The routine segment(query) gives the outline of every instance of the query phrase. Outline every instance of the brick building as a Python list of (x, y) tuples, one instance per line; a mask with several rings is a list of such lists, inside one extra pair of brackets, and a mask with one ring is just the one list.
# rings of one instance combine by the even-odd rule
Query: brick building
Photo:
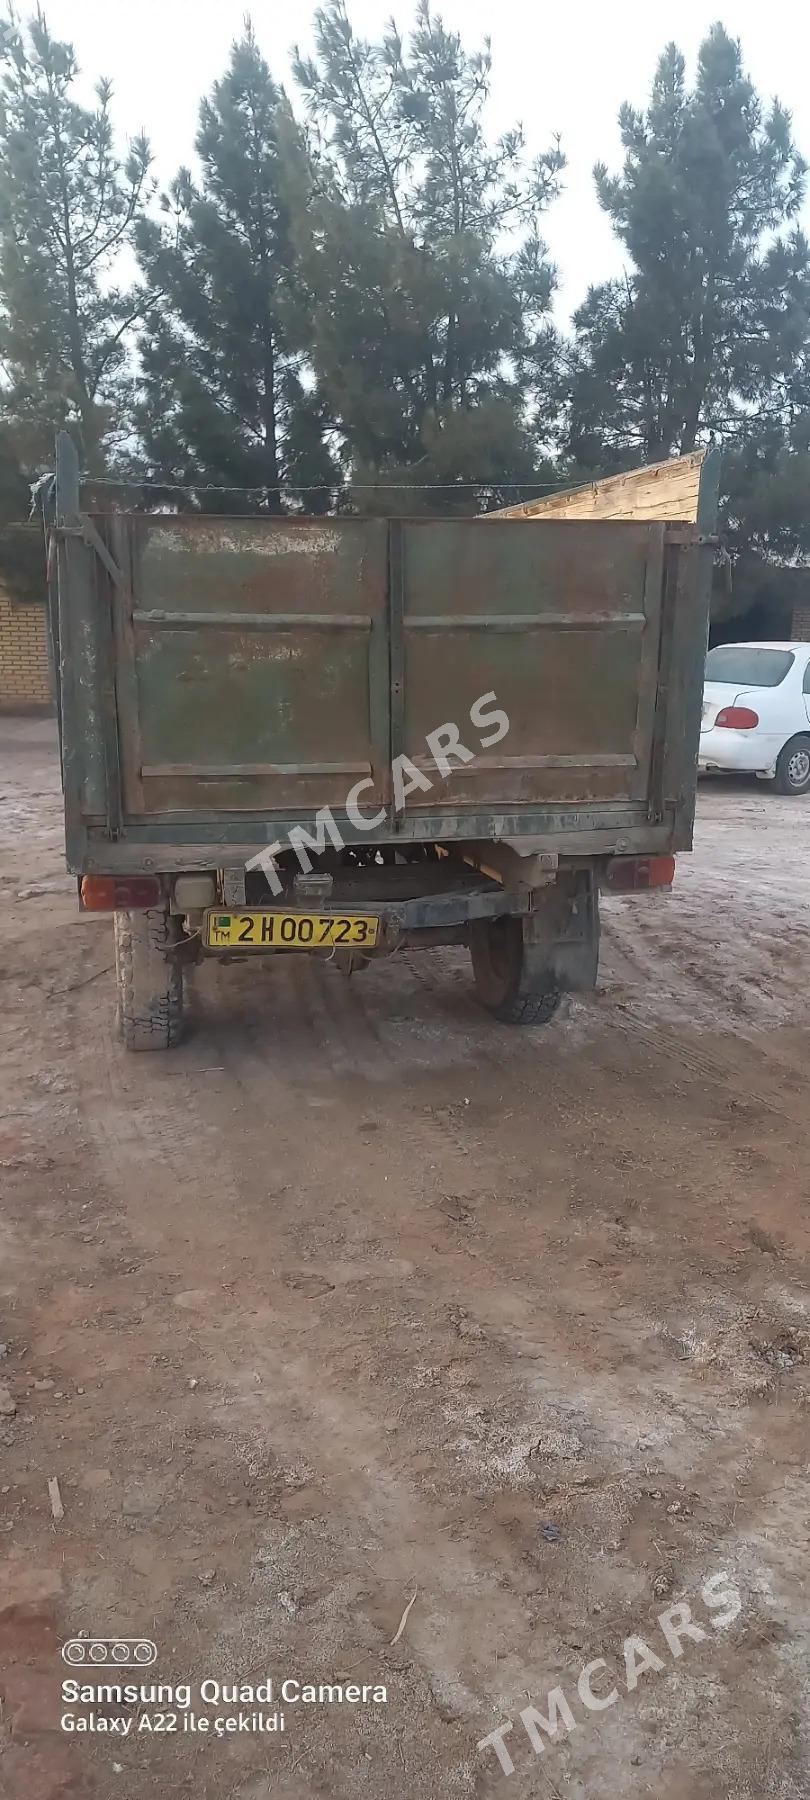
[(793, 641), (804, 642), (810, 641), (810, 601), (795, 605), (792, 614), (791, 638)]
[(43, 602), (20, 602), (12, 599), (6, 590), (0, 585), (0, 709), (9, 711), (52, 706), (52, 694), (47, 613)]

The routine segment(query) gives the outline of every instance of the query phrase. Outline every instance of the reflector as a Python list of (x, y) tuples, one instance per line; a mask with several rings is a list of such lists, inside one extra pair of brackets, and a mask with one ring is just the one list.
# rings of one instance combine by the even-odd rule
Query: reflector
[(159, 904), (161, 896), (161, 883), (157, 876), (119, 876), (85, 875), (81, 883), (81, 899), (84, 909), (92, 911), (119, 910), (147, 910)]
[(608, 862), (602, 884), (613, 892), (631, 892), (672, 885), (675, 871), (675, 858), (672, 854), (644, 857), (622, 856), (613, 858)]

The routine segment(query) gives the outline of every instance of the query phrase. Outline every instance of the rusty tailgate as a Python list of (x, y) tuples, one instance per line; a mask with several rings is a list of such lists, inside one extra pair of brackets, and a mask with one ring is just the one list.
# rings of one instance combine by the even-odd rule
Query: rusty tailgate
[[(643, 801), (649, 785), (658, 674), (665, 527), (661, 524), (535, 522), (493, 518), (485, 521), (409, 522), (401, 528), (399, 595), (392, 595), (394, 642), (402, 631), (402, 701), (394, 710), (394, 728), (406, 753), (427, 776), (436, 773), (424, 739), (443, 720), (465, 725), (477, 697), (493, 689), (511, 724), (507, 737), (437, 785), (432, 797), (415, 790), (405, 805), (422, 813), (432, 807), (508, 808), (545, 802)], [(478, 749), (478, 734), (471, 732), (468, 743)]]
[[(433, 519), (238, 517), (129, 510), (109, 503), (84, 511), (75, 447), (63, 433), (58, 440), (54, 575), (68, 859), (72, 870), (185, 870), (238, 863), (330, 807), (347, 843), (357, 838), (357, 814), (344, 811), (350, 790), (362, 783), (363, 842), (527, 839), (572, 856), (677, 849), (690, 843), (712, 556), (712, 503), (703, 463), (697, 523), (641, 519)], [(441, 778), (425, 739), (446, 721), (457, 725), (476, 760)], [(483, 748), (468, 715), (476, 700), (490, 692), (510, 719), (507, 736)], [(412, 791), (397, 815), (390, 766), (400, 754), (411, 756), (432, 787)]]
[(119, 723), (124, 809), (129, 816), (261, 812), (342, 805), (351, 783), (370, 776), (381, 804), (387, 791), (388, 745), (387, 534), (385, 521), (281, 520), (136, 517), (130, 513), (113, 520), (113, 550), (128, 579), (113, 594)]

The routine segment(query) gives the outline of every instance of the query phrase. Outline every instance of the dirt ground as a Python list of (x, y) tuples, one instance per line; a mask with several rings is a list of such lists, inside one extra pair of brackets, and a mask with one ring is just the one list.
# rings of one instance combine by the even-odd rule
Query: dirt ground
[[(1, 1795), (20, 1799), (249, 1800), (423, 1800), (547, 1796), (568, 1800), (801, 1800), (810, 1794), (810, 1349), (807, 1012), (810, 963), (810, 807), (752, 783), (702, 787), (695, 856), (681, 858), (672, 894), (605, 903), (600, 989), (543, 1029), (507, 1030), (478, 1012), (463, 954), (402, 955), (351, 979), (306, 958), (195, 972), (190, 1039), (169, 1057), (127, 1057), (114, 1039), (110, 920), (80, 917), (64, 866), (53, 724), (0, 720), (0, 1241)], [(60, 1730), (61, 1642), (80, 1633), (154, 1639), (155, 1680), (385, 1684), (387, 1703), (287, 1704), (281, 1732), (73, 1734)], [(562, 1686), (576, 1724), (536, 1754), (518, 1714)], [(705, 1634), (671, 1655), (655, 1616), (685, 1596)], [(723, 1570), (740, 1593), (739, 1616), (716, 1630), (700, 1585)], [(621, 1643), (639, 1635), (659, 1657), (628, 1694)], [(593, 1691), (620, 1697), (596, 1713), (576, 1693), (583, 1665), (604, 1657)], [(478, 1740), (510, 1718), (511, 1776)], [(47, 1481), (57, 1477), (65, 1517), (52, 1519)]]

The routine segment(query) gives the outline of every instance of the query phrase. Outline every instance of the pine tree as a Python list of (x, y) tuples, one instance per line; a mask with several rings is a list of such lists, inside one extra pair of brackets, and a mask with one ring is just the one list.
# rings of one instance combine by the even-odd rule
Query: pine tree
[(46, 591), (46, 564), (45, 545), (41, 517), (32, 514), (32, 487), (19, 463), (15, 434), (9, 425), (0, 422), (0, 582), (14, 601), (41, 602)]
[[(549, 316), (555, 275), (538, 232), (537, 218), (556, 192), (563, 159), (557, 144), (530, 162), (519, 127), (490, 143), (484, 125), (491, 70), (490, 46), (473, 53), (421, 1), (407, 46), (392, 24), (377, 44), (355, 36), (343, 0), (329, 0), (315, 17), (316, 57), (294, 59), (295, 75), (307, 103), (311, 135), (308, 167), (297, 161), (296, 242), (313, 299), (313, 363), (342, 435), (355, 480), (409, 480), (418, 483), (532, 478), (552, 392), (556, 347)], [(436, 501), (446, 510), (451, 486)]]
[[(151, 472), (158, 479), (232, 489), (228, 494), (206, 496), (206, 505), (281, 511), (280, 483), (330, 483), (335, 477), (321, 402), (308, 379), (303, 356), (307, 330), (306, 298), (298, 284), (280, 163), (280, 136), (296, 132), (284, 98), (274, 83), (248, 22), (242, 40), (233, 46), (228, 69), (201, 107), (196, 147), (202, 169), (199, 184), (183, 169), (162, 201), (163, 220), (142, 220), (137, 235), (139, 259), (153, 301), (141, 346), (143, 377), (139, 423)], [(250, 498), (235, 491), (255, 488)]]
[(74, 429), (87, 467), (98, 474), (104, 464), (105, 452), (128, 428), (129, 381), (126, 340), (137, 315), (137, 300), (114, 280), (115, 262), (128, 241), (146, 194), (150, 157), (146, 139), (136, 138), (122, 162), (115, 151), (110, 115), (110, 83), (98, 83), (96, 109), (83, 108), (73, 96), (78, 69), (72, 46), (54, 39), (39, 8), (25, 31), (12, 11), (0, 30), (0, 360), (5, 378), (0, 404), (24, 462), (33, 467), (51, 459), (55, 427)]
[(625, 164), (615, 178), (600, 164), (595, 171), (597, 194), (627, 255), (626, 276), (592, 288), (576, 316), (570, 435), (571, 448), (584, 466), (608, 466), (686, 452), (709, 436), (743, 438), (780, 408), (807, 340), (810, 311), (810, 257), (807, 241), (794, 221), (804, 192), (805, 166), (793, 143), (790, 117), (776, 102), (767, 114), (743, 68), (741, 47), (717, 24), (700, 48), (695, 89), (686, 89), (684, 57), (671, 44), (660, 58), (648, 108), (643, 115), (626, 104), (619, 113)]

